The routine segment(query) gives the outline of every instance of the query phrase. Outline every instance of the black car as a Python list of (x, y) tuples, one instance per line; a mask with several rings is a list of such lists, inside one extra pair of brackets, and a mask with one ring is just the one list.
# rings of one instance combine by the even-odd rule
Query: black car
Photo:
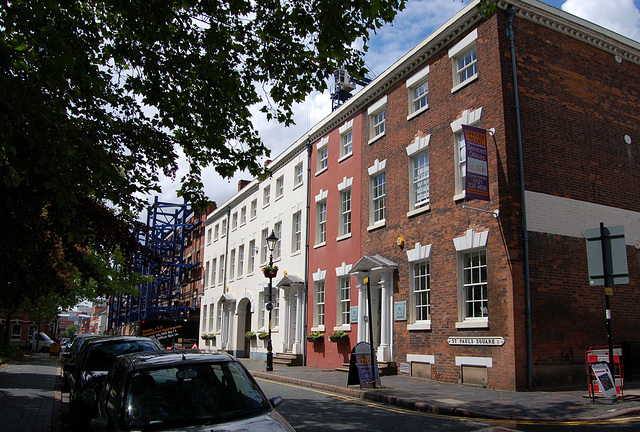
[(63, 392), (69, 391), (69, 378), (70, 374), (64, 367), (69, 364), (75, 364), (79, 351), (83, 344), (92, 339), (103, 338), (106, 336), (95, 334), (79, 334), (71, 341), (67, 348), (61, 355), (61, 361), (63, 366), (62, 389)]
[(170, 350), (147, 353), (132, 354), (119, 357), (108, 375), (98, 401), (98, 416), (90, 421), (92, 430), (126, 431), (167, 431), (171, 430), (208, 431), (229, 431), (290, 432), (295, 430), (273, 409), (283, 401), (278, 397), (268, 400), (246, 368), (231, 355), (219, 352), (211, 353), (187, 350)]
[(115, 336), (113, 337), (89, 338), (82, 346), (78, 352), (75, 362), (64, 365), (64, 371), (68, 376), (70, 392), (69, 403), (69, 410), (72, 422), (78, 431), (84, 429), (88, 422), (96, 413), (97, 397), (101, 390), (104, 379), (118, 356), (131, 353), (162, 350), (162, 345), (153, 338), (126, 336)]

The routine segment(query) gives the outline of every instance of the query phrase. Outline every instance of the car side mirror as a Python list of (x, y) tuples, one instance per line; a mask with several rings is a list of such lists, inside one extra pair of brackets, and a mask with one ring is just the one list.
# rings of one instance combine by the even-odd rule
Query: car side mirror
[(283, 398), (279, 396), (272, 397), (269, 401), (272, 407), (275, 408), (280, 405), (281, 405), (284, 400)]
[(105, 430), (108, 428), (109, 424), (108, 419), (101, 417), (95, 417), (90, 420), (89, 425), (92, 430)]

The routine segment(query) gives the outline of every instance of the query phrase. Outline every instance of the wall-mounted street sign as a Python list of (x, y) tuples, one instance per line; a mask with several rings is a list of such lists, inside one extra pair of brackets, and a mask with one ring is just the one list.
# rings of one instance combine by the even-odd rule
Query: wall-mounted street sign
[(585, 230), (590, 285), (594, 286), (603, 285), (608, 286), (616, 284), (629, 284), (629, 279), (625, 239), (623, 226), (619, 226), (605, 227), (603, 224), (598, 228), (589, 229)]
[(407, 319), (407, 302), (405, 301), (394, 302), (394, 317), (395, 321), (406, 321)]
[(505, 341), (503, 337), (489, 337), (448, 337), (447, 341), (449, 345), (463, 345), (486, 346), (500, 346), (504, 345)]
[(462, 127), (465, 141), (466, 157), (465, 196), (469, 198), (489, 201), (488, 155), (487, 138), (487, 130), (464, 125)]

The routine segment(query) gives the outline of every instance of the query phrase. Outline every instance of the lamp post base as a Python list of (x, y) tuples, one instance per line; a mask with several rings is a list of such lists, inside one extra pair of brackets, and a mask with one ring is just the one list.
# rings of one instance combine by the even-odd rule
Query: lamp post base
[(268, 354), (267, 352), (267, 358), (266, 371), (273, 371), (273, 353), (269, 352)]

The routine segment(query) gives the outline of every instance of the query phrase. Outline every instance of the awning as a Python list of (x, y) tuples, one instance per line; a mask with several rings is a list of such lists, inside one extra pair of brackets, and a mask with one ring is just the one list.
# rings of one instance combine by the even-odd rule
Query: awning
[(349, 273), (353, 275), (368, 273), (372, 273), (380, 271), (385, 271), (397, 269), (398, 265), (397, 264), (377, 254), (372, 256), (368, 255), (365, 255), (354, 265)]
[(304, 280), (300, 277), (296, 275), (288, 275), (290, 274), (286, 275), (278, 282), (276, 286), (279, 287), (287, 286), (304, 284)]

